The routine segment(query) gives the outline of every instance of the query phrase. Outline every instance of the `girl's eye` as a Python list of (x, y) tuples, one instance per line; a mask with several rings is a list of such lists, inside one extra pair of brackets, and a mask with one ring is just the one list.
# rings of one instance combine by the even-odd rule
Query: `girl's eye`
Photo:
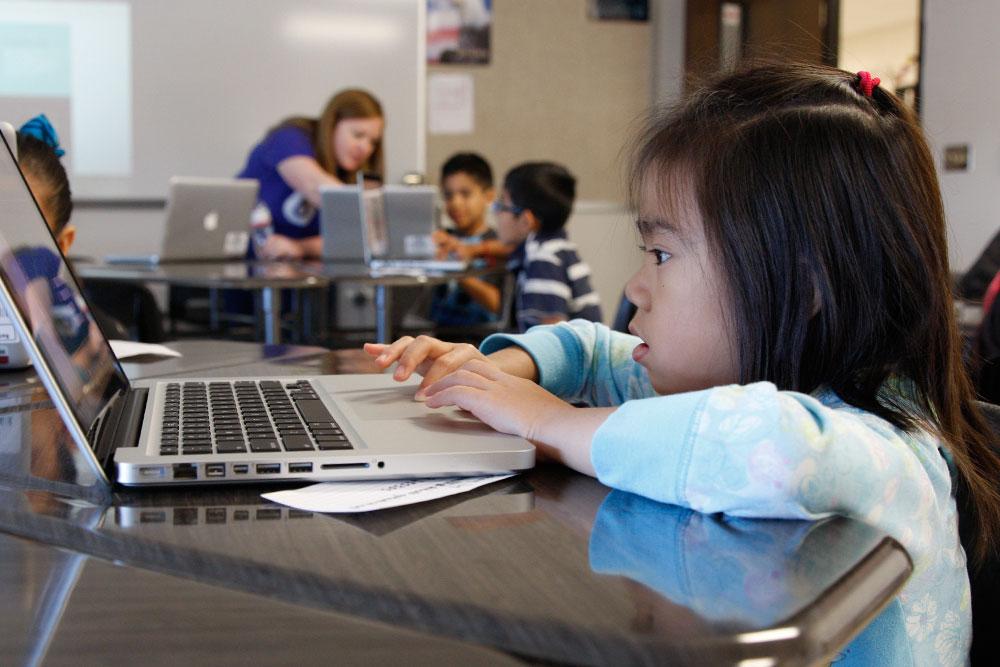
[(663, 264), (673, 256), (671, 254), (663, 250), (655, 248), (648, 248), (643, 245), (638, 246), (644, 253), (648, 253), (653, 257), (654, 263), (658, 266)]

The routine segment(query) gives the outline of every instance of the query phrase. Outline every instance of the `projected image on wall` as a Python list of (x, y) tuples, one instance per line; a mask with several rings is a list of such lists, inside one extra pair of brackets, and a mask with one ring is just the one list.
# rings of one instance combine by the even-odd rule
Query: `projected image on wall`
[(45, 113), (56, 129), (66, 153), (64, 162), (71, 176), (126, 176), (131, 172), (132, 150), (130, 50), (130, 10), (125, 2), (77, 2), (36, 0), (9, 2), (0, 0), (0, 120), (10, 121), (15, 127), (39, 113)]

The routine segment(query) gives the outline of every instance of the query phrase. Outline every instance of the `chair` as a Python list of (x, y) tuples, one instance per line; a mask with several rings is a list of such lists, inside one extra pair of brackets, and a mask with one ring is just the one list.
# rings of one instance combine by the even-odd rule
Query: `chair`
[(612, 322), (611, 328), (616, 331), (624, 333), (628, 333), (628, 326), (636, 311), (636, 306), (630, 302), (623, 292), (614, 318)]
[(83, 286), (88, 301), (96, 307), (99, 324), (104, 328), (106, 322), (114, 321), (124, 329), (111, 328), (116, 331), (116, 335), (106, 332), (109, 337), (124, 338), (153, 343), (163, 342), (165, 338), (161, 312), (151, 291), (146, 286), (93, 278), (87, 280)]
[[(973, 641), (970, 656), (972, 665), (991, 665), (1000, 664), (1000, 640), (995, 627), (995, 620), (1000, 612), (1000, 558), (992, 556), (977, 569), (970, 565), (969, 569), (972, 597), (972, 609)], [(963, 484), (957, 484), (955, 490), (956, 501), (959, 512), (959, 529), (961, 541), (968, 555), (975, 533), (975, 528), (967, 511), (969, 499)], [(978, 406), (986, 418), (997, 437), (993, 444), (996, 449), (1000, 450), (1000, 405), (976, 401)]]
[(1000, 269), (1000, 231), (989, 242), (979, 256), (957, 282), (956, 288), (957, 296), (967, 300), (978, 301), (982, 299), (988, 285)]
[(400, 334), (429, 333), (438, 338), (452, 342), (467, 342), (477, 344), (488, 335), (516, 330), (514, 311), (514, 303), (516, 288), (516, 279), (513, 273), (508, 272), (504, 276), (501, 292), (500, 316), (496, 320), (479, 324), (475, 324), (456, 326), (444, 326), (436, 325), (432, 322), (428, 322), (426, 327), (399, 327), (395, 330)]

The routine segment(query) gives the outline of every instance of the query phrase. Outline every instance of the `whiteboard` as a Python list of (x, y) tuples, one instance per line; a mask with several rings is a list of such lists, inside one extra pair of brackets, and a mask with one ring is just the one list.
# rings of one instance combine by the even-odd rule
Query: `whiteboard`
[[(165, 198), (170, 176), (232, 176), (241, 169), (249, 152), (269, 128), (290, 115), (318, 116), (329, 97), (340, 88), (366, 88), (381, 101), (386, 117), (384, 147), (387, 180), (397, 183), (406, 171), (425, 171), (424, 103), (425, 59), (425, 0), (22, 0), (0, 0), (0, 41), (9, 43), (6, 52), (0, 43), (0, 56), (10, 64), (13, 56), (29, 54), (25, 64), (0, 70), (0, 117), (17, 125), (36, 113), (46, 111), (62, 137), (75, 200), (137, 200)], [(114, 26), (124, 25), (125, 39), (113, 38), (81, 48), (80, 25)], [(103, 167), (91, 159), (75, 168), (73, 146), (79, 145), (78, 158), (94, 143), (107, 154)], [(74, 107), (75, 96), (100, 99), (105, 106), (95, 120)], [(118, 72), (125, 87), (86, 74)], [(45, 75), (46, 67), (57, 69), (67, 62), (71, 74), (64, 78)], [(121, 159), (110, 159), (122, 141), (128, 148)], [(78, 18), (69, 29), (58, 23)], [(5, 96), (4, 81), (16, 94)]]

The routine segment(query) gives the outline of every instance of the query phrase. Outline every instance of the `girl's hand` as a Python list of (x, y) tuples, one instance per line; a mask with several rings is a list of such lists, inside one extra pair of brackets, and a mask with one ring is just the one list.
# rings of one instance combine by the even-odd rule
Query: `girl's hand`
[(383, 370), (393, 363), (399, 361), (393, 376), (399, 382), (407, 379), (415, 372), (424, 377), (414, 397), (419, 400), (425, 398), (425, 391), (430, 385), (456, 370), (469, 360), (478, 360), (488, 365), (495, 365), (472, 345), (450, 343), (428, 336), (423, 335), (416, 338), (405, 336), (388, 345), (369, 343), (364, 344), (364, 351), (374, 357), (374, 363)]
[(546, 426), (571, 418), (575, 408), (544, 389), (533, 381), (508, 374), (497, 368), (494, 364), (475, 359), (462, 364), (461, 368), (427, 387), (426, 392), (426, 404), (430, 407), (456, 406), (469, 411), (484, 422), (499, 431), (543, 443), (550, 442), (552, 434), (546, 432)]
[(260, 258), (268, 260), (289, 259), (301, 259), (304, 255), (304, 251), (300, 243), (289, 237), (277, 234), (271, 234), (267, 239), (262, 248), (258, 249), (257, 253)]
[(455, 372), (428, 387), (426, 404), (431, 407), (455, 406), (467, 410), (496, 430), (526, 438), (534, 443), (541, 458), (559, 462), (587, 475), (596, 476), (591, 457), (591, 444), (594, 434), (616, 408), (576, 408), (547, 391), (530, 379), (505, 372), (493, 364), (472, 359)]

